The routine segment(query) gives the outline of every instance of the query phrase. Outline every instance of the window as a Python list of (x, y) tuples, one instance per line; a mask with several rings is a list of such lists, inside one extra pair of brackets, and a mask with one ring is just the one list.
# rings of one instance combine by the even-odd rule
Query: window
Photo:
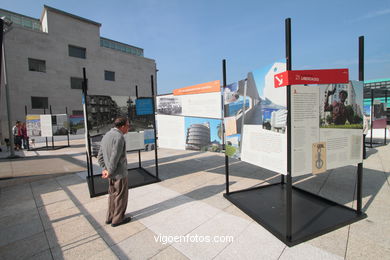
[(46, 72), (46, 67), (45, 60), (40, 60), (36, 59), (28, 58), (29, 71), (44, 72)]
[(48, 107), (48, 97), (31, 97), (32, 109), (47, 109)]
[(72, 115), (83, 115), (83, 110), (72, 110)]
[(69, 50), (69, 56), (74, 57), (86, 59), (86, 48), (78, 47), (70, 45), (68, 46)]
[(71, 89), (82, 89), (83, 78), (71, 77), (70, 79)]
[(115, 72), (111, 71), (105, 71), (105, 80), (111, 81), (115, 81)]

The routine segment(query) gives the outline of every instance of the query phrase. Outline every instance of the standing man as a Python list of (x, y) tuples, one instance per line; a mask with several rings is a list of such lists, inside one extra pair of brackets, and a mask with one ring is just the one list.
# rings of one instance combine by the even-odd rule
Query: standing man
[(126, 117), (117, 117), (114, 122), (114, 127), (103, 137), (98, 155), (98, 160), (99, 164), (103, 169), (102, 174), (102, 178), (109, 178), (109, 187), (108, 191), (109, 195), (108, 206), (108, 210), (106, 220), (106, 224), (110, 224), (114, 227), (127, 223), (131, 221), (131, 217), (125, 217), (126, 207), (127, 209), (128, 193), (127, 164), (125, 140), (123, 135), (127, 133), (129, 129), (129, 123)]

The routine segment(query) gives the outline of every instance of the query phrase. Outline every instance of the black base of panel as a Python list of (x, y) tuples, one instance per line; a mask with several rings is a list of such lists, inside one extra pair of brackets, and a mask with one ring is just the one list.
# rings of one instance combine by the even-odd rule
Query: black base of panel
[(223, 195), (229, 200), (253, 219), (272, 233), (279, 239), (289, 246), (293, 246), (324, 234), (367, 217), (364, 213), (359, 214), (358, 212), (352, 209), (295, 187), (292, 188), (292, 235), (291, 239), (287, 239), (286, 232), (286, 194), (287, 188), (285, 184), (278, 183), (274, 184), (250, 189), (233, 192)]
[[(128, 188), (134, 188), (162, 181), (160, 179), (153, 175), (145, 169), (141, 167), (142, 168), (138, 168), (128, 169)], [(97, 175), (93, 175), (93, 179), (89, 176), (87, 178), (88, 185), (91, 198), (107, 194), (108, 192), (108, 180), (101, 178), (101, 174)], [(94, 182), (92, 186), (92, 181)]]

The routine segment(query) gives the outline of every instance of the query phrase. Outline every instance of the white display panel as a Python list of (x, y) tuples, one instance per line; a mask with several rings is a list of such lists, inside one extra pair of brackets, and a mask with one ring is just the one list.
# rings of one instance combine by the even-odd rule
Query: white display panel
[(126, 144), (126, 151), (141, 150), (142, 150), (145, 148), (144, 139), (144, 132), (142, 131), (140, 132), (129, 132), (125, 135), (124, 136)]
[(348, 84), (332, 84), (322, 85), (300, 86), (296, 85), (291, 87), (291, 113), (292, 118), (291, 122), (292, 168), (292, 176), (299, 176), (305, 174), (325, 172), (327, 170), (350, 165), (355, 165), (362, 162), (363, 138), (363, 83), (351, 80)]
[(222, 115), (221, 94), (220, 92), (213, 92), (211, 93), (194, 94), (179, 96), (181, 97), (182, 111), (182, 115), (186, 116), (197, 117), (217, 118), (220, 119)]
[(162, 148), (178, 149), (185, 150), (185, 118), (181, 116), (157, 115), (156, 114), (156, 119), (158, 134), (158, 146)]
[(52, 121), (51, 115), (40, 115), (41, 131), (41, 136), (44, 137), (49, 137), (53, 136)]
[(276, 172), (282, 174), (287, 174), (287, 135), (285, 134), (272, 131), (264, 130), (261, 125), (244, 125), (243, 130), (242, 141), (241, 160), (253, 164)]

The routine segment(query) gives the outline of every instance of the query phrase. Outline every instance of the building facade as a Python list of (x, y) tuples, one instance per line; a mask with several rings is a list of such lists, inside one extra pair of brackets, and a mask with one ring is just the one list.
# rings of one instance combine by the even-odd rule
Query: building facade
[[(99, 36), (101, 24), (48, 6), (44, 6), (40, 19), (30, 17), (0, 9), (0, 17), (4, 16), (13, 22), (4, 35), (5, 63), (9, 91), (12, 122), (13, 125), (16, 120), (25, 121), (25, 114), (38, 114), (49, 113), (50, 106), (53, 114), (65, 113), (67, 109), (69, 115), (82, 115), (82, 87), (83, 68), (86, 68), (86, 76), (88, 80), (88, 95), (135, 96), (138, 85), (138, 96), (151, 96), (151, 74), (156, 78), (156, 64), (154, 60), (143, 57), (143, 49)], [(4, 76), (3, 69), (1, 87), (1, 140), (8, 136), (7, 116), (4, 86)]]

